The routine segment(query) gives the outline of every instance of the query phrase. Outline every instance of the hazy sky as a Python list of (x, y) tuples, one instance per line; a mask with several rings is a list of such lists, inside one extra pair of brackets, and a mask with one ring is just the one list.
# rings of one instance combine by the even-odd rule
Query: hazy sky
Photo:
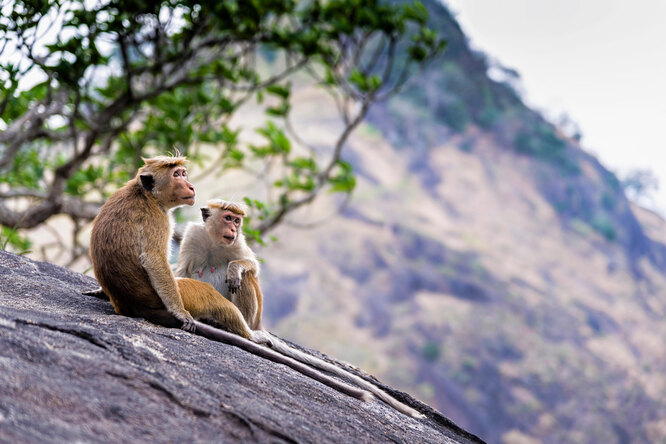
[(659, 178), (660, 190), (654, 196), (654, 204), (662, 215), (666, 215), (666, 0), (502, 0), (445, 0), (468, 36), (474, 49), (481, 49), (492, 59), (520, 72), (523, 97), (529, 105), (554, 118), (565, 112), (578, 124), (583, 135), (582, 144), (586, 150), (596, 155), (606, 167), (622, 176), (631, 169), (650, 169)]

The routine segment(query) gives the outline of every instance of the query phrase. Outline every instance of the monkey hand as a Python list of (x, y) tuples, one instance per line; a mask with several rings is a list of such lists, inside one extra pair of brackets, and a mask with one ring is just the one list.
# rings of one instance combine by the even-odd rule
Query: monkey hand
[(241, 280), (239, 277), (226, 277), (228, 278), (224, 281), (228, 284), (229, 293), (234, 294), (240, 290)]
[(225, 283), (227, 283), (230, 294), (234, 294), (240, 290), (242, 278), (242, 271), (243, 271), (242, 267), (235, 266), (235, 267), (230, 264), (228, 268)]
[(196, 328), (194, 319), (189, 312), (184, 310), (182, 313), (175, 314), (176, 318), (183, 323), (180, 329), (193, 333), (196, 331)]

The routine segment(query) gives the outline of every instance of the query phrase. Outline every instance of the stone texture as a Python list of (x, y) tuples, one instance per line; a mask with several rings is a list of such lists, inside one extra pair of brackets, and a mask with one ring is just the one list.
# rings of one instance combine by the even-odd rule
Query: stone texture
[(229, 442), (370, 443), (379, 442), (422, 443), (481, 442), (478, 438), (459, 428), (439, 413), (405, 394), (383, 386), (395, 396), (425, 413), (428, 418), (417, 420), (398, 413), (378, 400), (364, 403), (341, 394), (286, 367), (257, 357), (239, 349), (178, 330), (160, 327), (141, 320), (115, 315), (109, 302), (80, 294), (96, 286), (94, 279), (48, 263), (41, 264), (0, 250), (0, 441), (28, 443), (70, 442)]

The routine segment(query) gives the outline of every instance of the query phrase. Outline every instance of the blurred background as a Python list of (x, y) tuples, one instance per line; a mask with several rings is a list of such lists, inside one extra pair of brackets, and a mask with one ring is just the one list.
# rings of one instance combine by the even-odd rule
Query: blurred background
[(191, 158), (190, 177), (197, 189), (197, 205), (176, 211), (178, 229), (199, 218), (198, 206), (215, 197), (245, 201), (252, 209), (246, 232), (263, 263), (265, 326), (280, 336), (345, 360), (436, 407), (456, 423), (491, 443), (595, 443), (662, 442), (666, 439), (666, 323), (666, 204), (659, 193), (664, 139), (656, 120), (664, 118), (664, 62), (657, 55), (656, 1), (637, 4), (552, 2), (450, 2), (354, 2), (222, 2), (219, 6), (181, 0), (151, 4), (125, 2), (45, 3), (38, 9), (19, 1), (3, 2), (0, 105), (0, 247), (91, 274), (87, 252), (90, 224), (104, 198), (133, 176), (143, 157), (179, 150)]

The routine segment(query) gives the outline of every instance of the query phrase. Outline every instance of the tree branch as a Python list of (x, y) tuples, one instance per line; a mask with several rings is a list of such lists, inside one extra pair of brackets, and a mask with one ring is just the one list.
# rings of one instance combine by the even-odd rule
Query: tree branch
[[(102, 203), (92, 202), (86, 202), (81, 199), (69, 196), (66, 196), (62, 198), (59, 208), (59, 212), (70, 216), (77, 219), (81, 219), (90, 221), (95, 218)], [(0, 201), (0, 224), (6, 226), (13, 227), (18, 229), (33, 228), (41, 223), (45, 220), (38, 217), (39, 213), (24, 211), (23, 212), (11, 210), (3, 201)], [(48, 201), (49, 194), (41, 191), (18, 188), (0, 192), (0, 198), (5, 199), (13, 199), (20, 198), (37, 199), (42, 201), (41, 207), (45, 210), (56, 207)]]
[(22, 145), (31, 141), (45, 134), (42, 126), (46, 119), (53, 115), (60, 114), (62, 111), (67, 99), (67, 94), (62, 91), (48, 103), (40, 103), (33, 107), (23, 116), (12, 122), (5, 131), (0, 132), (0, 144), (9, 144), (3, 154), (3, 156), (0, 160), (0, 170), (4, 169), (10, 165)]
[[(263, 221), (257, 228), (262, 235), (275, 228), (284, 218), (288, 214), (301, 207), (312, 202), (317, 196), (330, 178), (333, 168), (337, 165), (341, 158), (341, 153), (343, 148), (352, 132), (361, 122), (367, 113), (372, 101), (368, 100), (363, 103), (361, 109), (352, 122), (346, 126), (343, 132), (336, 143), (333, 155), (328, 165), (317, 177), (317, 183), (315, 189), (310, 192), (304, 197), (298, 200), (291, 201), (281, 206), (277, 212), (271, 217)], [(286, 197), (286, 193), (282, 195)]]

